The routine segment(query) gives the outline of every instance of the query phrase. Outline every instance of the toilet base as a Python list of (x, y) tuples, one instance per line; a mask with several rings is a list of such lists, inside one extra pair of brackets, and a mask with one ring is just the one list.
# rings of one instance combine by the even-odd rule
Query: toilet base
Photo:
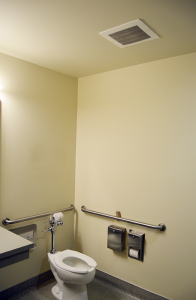
[(53, 296), (59, 300), (88, 300), (86, 285), (82, 285), (68, 284), (64, 283), (63, 286), (60, 287), (57, 282), (57, 284), (51, 289)]
[(53, 286), (51, 290), (53, 295), (54, 295), (54, 298), (55, 296), (58, 300), (62, 300), (62, 295), (63, 293), (59, 291), (59, 288), (57, 283), (55, 286)]

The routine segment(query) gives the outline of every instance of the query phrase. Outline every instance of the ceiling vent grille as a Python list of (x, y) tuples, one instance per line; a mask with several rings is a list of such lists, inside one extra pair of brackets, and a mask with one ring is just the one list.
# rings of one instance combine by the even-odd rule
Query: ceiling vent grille
[(159, 38), (159, 36), (150, 29), (143, 21), (139, 20), (136, 20), (119, 26), (99, 33), (102, 36), (118, 46), (122, 48), (130, 46), (144, 42)]

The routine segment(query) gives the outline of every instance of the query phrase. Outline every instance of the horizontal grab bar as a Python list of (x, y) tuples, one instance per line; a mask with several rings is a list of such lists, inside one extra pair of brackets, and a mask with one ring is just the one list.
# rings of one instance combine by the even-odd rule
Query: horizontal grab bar
[(94, 211), (88, 209), (84, 206), (82, 206), (81, 209), (84, 212), (101, 216), (113, 219), (120, 221), (121, 221), (134, 224), (155, 229), (157, 229), (161, 231), (165, 231), (166, 229), (166, 228), (165, 224), (161, 223), (158, 225), (157, 226), (155, 225), (148, 224), (127, 219), (106, 214)]
[(70, 204), (68, 208), (62, 209), (56, 210), (58, 211), (43, 213), (41, 214), (28, 217), (26, 217), (14, 220), (10, 220), (9, 218), (4, 218), (2, 222), (3, 225), (6, 225), (13, 224), (26, 221), (39, 218), (47, 216), (52, 215), (55, 213), (60, 212), (64, 212), (72, 210), (75, 208), (74, 205)]

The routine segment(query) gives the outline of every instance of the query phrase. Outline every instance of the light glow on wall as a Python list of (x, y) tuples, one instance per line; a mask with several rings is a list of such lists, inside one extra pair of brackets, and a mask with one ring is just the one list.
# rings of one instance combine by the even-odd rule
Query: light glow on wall
[[(0, 90), (4, 88), (3, 87), (1, 83), (0, 84)], [(0, 102), (2, 102), (1, 95), (0, 96)]]

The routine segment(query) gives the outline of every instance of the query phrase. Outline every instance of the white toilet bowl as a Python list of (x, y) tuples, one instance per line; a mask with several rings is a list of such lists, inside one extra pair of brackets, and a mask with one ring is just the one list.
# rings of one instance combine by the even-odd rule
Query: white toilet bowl
[(48, 259), (50, 263), (51, 271), (52, 271), (57, 282), (57, 284), (52, 288), (52, 292), (55, 297), (60, 300), (88, 300), (86, 285), (92, 281), (95, 275), (95, 269), (97, 265), (95, 261), (91, 258), (83, 254), (76, 251), (70, 250), (64, 250), (66, 251), (59, 252), (53, 253), (55, 254), (48, 253)]

